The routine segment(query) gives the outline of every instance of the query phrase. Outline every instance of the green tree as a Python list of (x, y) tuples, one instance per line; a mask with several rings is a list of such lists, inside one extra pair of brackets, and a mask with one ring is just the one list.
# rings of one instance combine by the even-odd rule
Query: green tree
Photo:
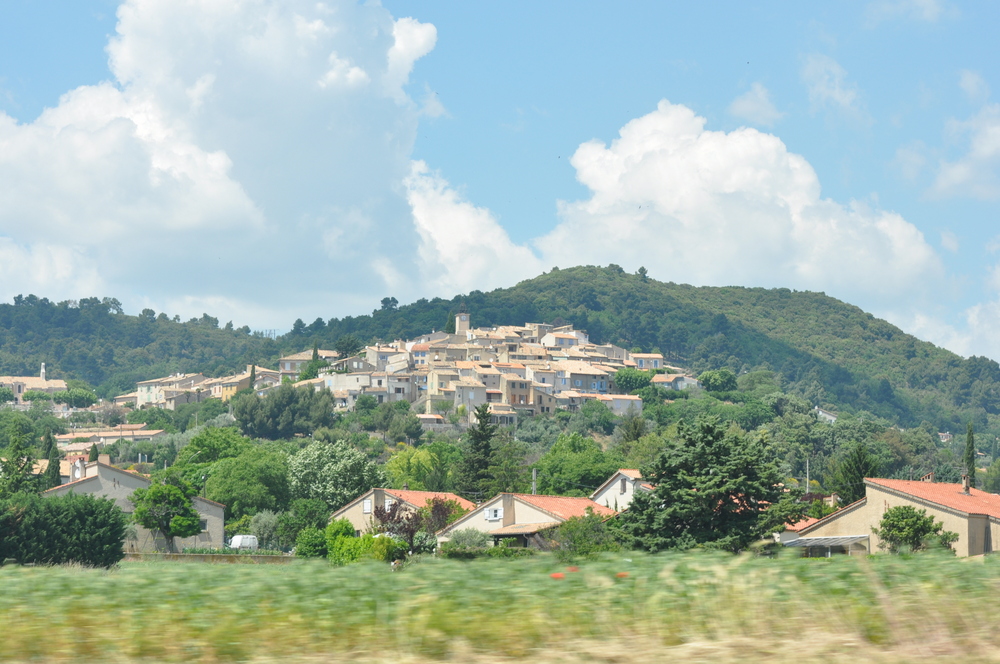
[(48, 458), (52, 452), (54, 450), (58, 451), (51, 429), (46, 429), (42, 437), (42, 443), (40, 453), (40, 457)]
[(15, 401), (15, 395), (12, 389), (6, 387), (0, 386), (0, 404), (11, 402)]
[(72, 388), (65, 391), (58, 392), (53, 396), (53, 400), (57, 403), (68, 405), (73, 408), (87, 408), (95, 404), (98, 398), (94, 393), (82, 388)]
[(49, 450), (47, 458), (48, 462), (43, 477), (44, 489), (50, 489), (61, 485), (60, 456), (57, 448), (53, 445)]
[(867, 444), (862, 441), (858, 441), (851, 445), (841, 459), (836, 463), (829, 486), (832, 491), (838, 494), (845, 504), (855, 502), (866, 495), (864, 479), (878, 476), (879, 465), (877, 460), (870, 452)]
[(528, 452), (528, 446), (507, 433), (503, 432), (495, 437), (488, 470), (489, 478), (485, 483), (486, 493), (491, 496), (503, 492), (521, 493), (528, 488), (528, 478), (526, 460)]
[(718, 392), (723, 392), (734, 391), (738, 388), (736, 375), (729, 368), (722, 368), (720, 369), (707, 371), (702, 373), (698, 378), (704, 388), (709, 391)]
[(652, 377), (648, 372), (639, 370), (631, 367), (623, 367), (616, 372), (614, 376), (614, 383), (622, 392), (628, 394), (646, 387), (650, 385)]
[(1000, 459), (996, 459), (987, 470), (983, 482), (982, 489), (990, 493), (1000, 493)]
[(971, 487), (976, 487), (976, 449), (973, 425), (971, 421), (967, 425), (967, 430), (966, 443), (963, 458), (963, 462)]
[(943, 523), (935, 521), (933, 517), (927, 515), (926, 510), (918, 509), (908, 505), (903, 505), (890, 508), (884, 513), (878, 528), (872, 528), (872, 532), (879, 537), (881, 549), (896, 553), (903, 549), (918, 551), (934, 545), (950, 548), (958, 538), (958, 534), (948, 531), (943, 531)]
[(184, 538), (201, 533), (200, 516), (193, 506), (191, 499), (193, 492), (189, 486), (184, 487), (173, 484), (155, 482), (147, 488), (135, 489), (129, 499), (134, 506), (133, 520), (149, 530), (160, 533), (165, 539), (168, 552), (174, 552), (174, 537)]
[(4, 453), (0, 458), (0, 498), (8, 497), (21, 492), (33, 492), (36, 488), (36, 483), (32, 473), (34, 459), (22, 435), (14, 434), (9, 436), (9, 443)]
[(339, 337), (334, 344), (333, 348), (341, 359), (351, 357), (359, 353), (364, 345), (357, 337), (352, 334), (347, 334)]
[(292, 498), (322, 499), (331, 511), (338, 509), (369, 489), (385, 485), (386, 479), (382, 469), (367, 459), (365, 455), (342, 441), (331, 442), (315, 441), (292, 457), (289, 462), (289, 478)]
[(290, 495), (288, 475), (288, 456), (282, 452), (269, 450), (252, 446), (237, 457), (224, 458), (215, 463), (205, 484), (205, 497), (226, 505), (228, 517), (236, 519), (244, 515), (252, 516), (263, 510), (283, 511), (288, 504)]
[(596, 441), (577, 433), (560, 435), (548, 452), (541, 457), (535, 465), (538, 470), (538, 485), (540, 493), (575, 496), (586, 496), (598, 487), (613, 473), (619, 468), (620, 460), (616, 454), (604, 452)]
[(580, 557), (592, 557), (597, 553), (616, 551), (621, 548), (604, 519), (594, 513), (592, 509), (588, 508), (584, 517), (571, 517), (554, 530), (550, 536), (556, 556), (563, 560), (569, 560)]
[(455, 486), (458, 492), (467, 498), (485, 498), (489, 489), (487, 485), (490, 480), (489, 468), (492, 460), (493, 443), (498, 427), (492, 424), (488, 404), (483, 404), (474, 410), (476, 423), (467, 430), (462, 459), (456, 470)]
[(783, 477), (774, 451), (762, 435), (747, 434), (735, 427), (725, 428), (717, 417), (701, 416), (692, 423), (683, 422), (678, 425), (678, 435), (650, 466), (642, 469), (642, 476), (655, 487), (652, 492), (637, 492), (628, 510), (618, 516), (621, 537), (626, 547), (654, 551), (703, 545), (736, 552), (742, 550), (762, 534), (761, 516), (768, 505), (777, 503), (781, 498)]
[(232, 427), (219, 428), (215, 427), (207, 427), (192, 438), (189, 444), (182, 448), (178, 454), (176, 465), (213, 463), (222, 459), (236, 457), (243, 453), (250, 446), (250, 441), (239, 434), (238, 430)]
[(327, 557), (327, 547), (326, 536), (323, 530), (314, 526), (310, 526), (301, 530), (297, 535), (295, 541), (295, 555), (299, 557), (314, 558), (323, 558)]
[(95, 442), (91, 447), (88, 454), (88, 462), (93, 462), (98, 461), (99, 453)]
[(322, 529), (329, 522), (330, 510), (324, 501), (317, 499), (294, 499), (287, 511), (279, 515), (278, 530), (278, 542), (283, 547), (298, 546), (296, 542), (301, 531), (308, 528)]
[(38, 401), (51, 402), (53, 397), (47, 392), (36, 390), (27, 390), (22, 395), (22, 400), (30, 402)]

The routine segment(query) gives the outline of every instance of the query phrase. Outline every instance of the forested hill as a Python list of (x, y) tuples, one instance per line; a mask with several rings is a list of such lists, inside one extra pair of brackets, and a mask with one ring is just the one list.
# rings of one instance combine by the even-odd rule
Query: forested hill
[(117, 300), (92, 298), (75, 303), (54, 303), (30, 295), (0, 306), (0, 374), (37, 374), (39, 362), (47, 362), (51, 377), (84, 379), (100, 387), (104, 397), (133, 389), (135, 381), (178, 371), (201, 371), (217, 376), (255, 362), (272, 365), (281, 354), (311, 348), (315, 341), (328, 348), (348, 333), (364, 342), (415, 337), (432, 329), (445, 329), (455, 312), (464, 305), (476, 327), (532, 321), (571, 324), (588, 331), (593, 341), (663, 352), (669, 359), (696, 371), (727, 366), (738, 372), (766, 366), (781, 375), (784, 389), (835, 410), (868, 411), (908, 427), (928, 420), (941, 430), (961, 431), (970, 419), (982, 430), (1000, 410), (1000, 365), (983, 357), (966, 359), (919, 340), (855, 307), (821, 294), (783, 289), (709, 288), (658, 282), (613, 266), (558, 269), (512, 287), (487, 293), (476, 291), (448, 300), (437, 298), (399, 307), (390, 297), (371, 315), (295, 323), (291, 332), (274, 340), (220, 322), (208, 315), (184, 323), (146, 309), (140, 316), (124, 315)]

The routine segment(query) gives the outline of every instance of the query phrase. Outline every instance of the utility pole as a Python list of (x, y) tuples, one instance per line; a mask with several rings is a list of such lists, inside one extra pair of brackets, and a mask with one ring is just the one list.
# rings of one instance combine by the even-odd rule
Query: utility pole
[(537, 468), (532, 468), (532, 489), (531, 491), (532, 495), (536, 495), (537, 489)]
[(806, 466), (806, 493), (810, 493), (810, 460), (807, 455)]

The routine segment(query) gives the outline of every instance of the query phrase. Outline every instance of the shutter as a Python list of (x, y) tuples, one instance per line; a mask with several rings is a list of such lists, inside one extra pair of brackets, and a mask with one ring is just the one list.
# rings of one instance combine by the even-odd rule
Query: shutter
[(372, 504), (371, 499), (363, 499), (363, 514), (370, 514), (372, 511)]
[(495, 518), (499, 520), (503, 518), (503, 508), (502, 507), (496, 509), (496, 516)]
[(487, 521), (491, 520), (490, 519), (490, 508), (484, 508), (484, 516)]

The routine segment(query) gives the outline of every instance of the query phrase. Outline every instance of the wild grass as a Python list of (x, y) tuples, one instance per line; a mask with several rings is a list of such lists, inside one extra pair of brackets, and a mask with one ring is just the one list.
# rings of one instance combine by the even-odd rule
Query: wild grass
[(339, 568), (308, 561), (286, 566), (229, 566), (130, 562), (110, 571), (63, 567), (2, 567), (0, 575), (0, 661), (151, 661), (161, 662), (305, 661), (570, 661), (635, 662), (678, 658), (688, 661), (905, 661), (961, 658), (965, 661), (994, 661), (1000, 645), (1000, 615), (993, 606), (1000, 587), (1000, 561), (973, 562), (940, 556), (810, 559), (769, 559), (693, 553), (661, 556), (615, 555), (568, 568), (549, 556), (507, 560), (427, 560), (392, 573), (386, 565), (362, 564)]

